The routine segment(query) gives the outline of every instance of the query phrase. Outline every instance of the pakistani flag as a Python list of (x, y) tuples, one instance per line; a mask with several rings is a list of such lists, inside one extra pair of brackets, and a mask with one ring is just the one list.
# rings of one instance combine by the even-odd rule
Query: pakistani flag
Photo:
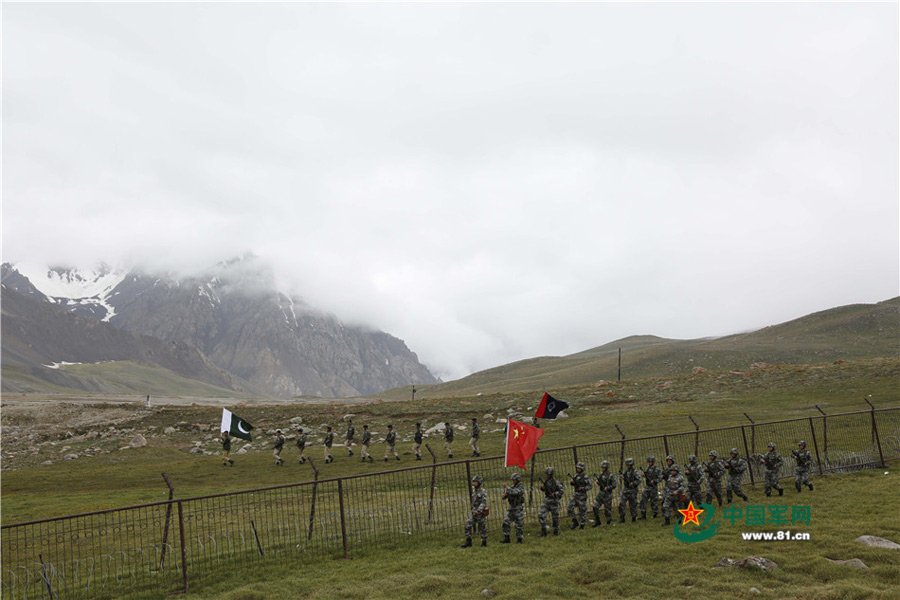
[(235, 415), (228, 410), (223, 408), (221, 427), (221, 432), (228, 432), (231, 436), (243, 439), (248, 441), (252, 440), (250, 432), (254, 427), (246, 421)]

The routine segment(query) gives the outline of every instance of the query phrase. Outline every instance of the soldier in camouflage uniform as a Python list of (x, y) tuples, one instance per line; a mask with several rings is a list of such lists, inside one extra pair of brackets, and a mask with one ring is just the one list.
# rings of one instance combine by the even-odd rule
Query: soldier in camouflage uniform
[(488, 501), (487, 491), (483, 489), (483, 478), (479, 475), (475, 475), (472, 480), (471, 513), (465, 525), (465, 530), (466, 540), (461, 547), (464, 548), (472, 546), (472, 536), (473, 532), (477, 527), (482, 539), (482, 547), (487, 547), (487, 538), (486, 515), (489, 513), (487, 505)]
[(500, 543), (510, 543), (510, 534), (512, 522), (515, 524), (517, 538), (516, 543), (522, 543), (524, 538), (525, 496), (525, 490), (524, 486), (521, 482), (521, 476), (517, 471), (511, 474), (511, 480), (515, 483), (510, 487), (504, 483), (504, 490), (500, 499), (505, 499), (509, 502), (509, 507), (503, 521), (502, 528), (504, 536)]
[(283, 448), (285, 439), (280, 429), (276, 430), (275, 441), (274, 443), (273, 454), (275, 461), (276, 466), (281, 466), (284, 462), (280, 455)]
[(331, 456), (330, 450), (333, 444), (334, 434), (331, 426), (327, 426), (326, 434), (323, 443), (325, 462), (326, 464), (331, 462), (335, 459)]
[(637, 509), (638, 493), (641, 482), (641, 473), (634, 468), (634, 458), (628, 458), (625, 460), (626, 470), (621, 476), (623, 483), (623, 488), (620, 496), (618, 509), (620, 516), (619, 523), (625, 523), (626, 502), (628, 503), (633, 523), (637, 518)]
[(389, 459), (391, 453), (398, 462), (400, 460), (399, 456), (395, 449), (396, 439), (396, 433), (393, 429), (393, 425), (388, 424), (388, 431), (385, 438), (386, 446), (385, 455), (383, 459), (386, 463)]
[[(589, 478), (585, 473), (585, 464), (579, 461), (576, 465), (576, 475), (570, 478), (570, 483), (574, 488), (574, 494), (567, 507), (567, 514), (572, 520), (571, 530), (577, 527), (584, 529), (586, 519), (588, 491), (591, 489), (592, 485)], [(576, 507), (579, 513), (578, 517), (576, 517)]]
[(689, 464), (685, 466), (685, 477), (687, 484), (687, 489), (686, 494), (688, 502), (693, 502), (695, 506), (699, 506), (703, 502), (702, 485), (704, 478), (704, 474), (702, 464), (698, 463), (696, 455), (689, 455)]
[(653, 518), (658, 517), (658, 484), (664, 480), (664, 473), (659, 467), (655, 465), (655, 456), (649, 456), (647, 460), (648, 466), (644, 471), (643, 476), (645, 481), (645, 485), (640, 500), (639, 509), (641, 514), (640, 519), (646, 520), (647, 509), (648, 501), (651, 509)]
[(595, 479), (598, 487), (598, 492), (593, 503), (593, 512), (595, 519), (594, 527), (601, 526), (600, 507), (603, 506), (607, 524), (611, 524), (613, 495), (617, 487), (617, 481), (614, 473), (609, 472), (609, 462), (605, 460), (601, 462), (601, 474)]
[(792, 451), (791, 455), (794, 459), (796, 463), (794, 471), (795, 481), (795, 487), (799, 493), (803, 485), (808, 485), (810, 492), (814, 489), (809, 480), (809, 474), (812, 458), (811, 453), (807, 450), (805, 441), (800, 441), (798, 445), (798, 450)]
[(298, 428), (298, 436), (296, 441), (296, 445), (298, 449), (298, 464), (302, 464), (306, 462), (306, 458), (303, 455), (307, 441), (307, 436), (304, 432), (303, 428)]
[(682, 503), (681, 498), (684, 494), (686, 490), (686, 485), (685, 478), (680, 473), (680, 468), (677, 464), (673, 464), (670, 469), (670, 474), (664, 487), (663, 509), (663, 513), (665, 520), (662, 526), (667, 526), (671, 524), (670, 520), (674, 510), (678, 510)]
[(471, 418), (472, 423), (471, 428), (469, 445), (473, 452), (472, 457), (480, 457), (480, 449), (478, 444), (480, 436), (480, 427), (477, 422), (477, 418)]
[(355, 429), (352, 423), (352, 419), (348, 419), (347, 424), (347, 430), (345, 434), (346, 445), (348, 452), (348, 456), (353, 456), (352, 446), (354, 445), (353, 441), (355, 433)]
[(731, 503), (733, 493), (746, 501), (748, 500), (747, 496), (742, 492), (742, 482), (743, 474), (748, 466), (744, 459), (739, 457), (737, 448), (732, 448), (729, 459), (724, 462), (724, 466), (728, 473), (728, 480), (726, 486), (726, 502)]
[(664, 480), (670, 476), (670, 471), (672, 466), (676, 464), (676, 461), (673, 455), (668, 455), (665, 460), (666, 466), (663, 468)]
[(423, 440), (423, 433), (421, 427), (421, 423), (416, 423), (416, 430), (414, 434), (414, 443), (413, 448), (417, 461), (422, 459), (421, 451), (421, 447)]
[(453, 458), (452, 449), (451, 445), (454, 439), (454, 433), (449, 422), (446, 422), (444, 432), (444, 448), (447, 453), (448, 458)]
[(782, 496), (784, 491), (778, 482), (780, 474), (780, 470), (783, 463), (783, 458), (780, 454), (776, 452), (776, 446), (774, 442), (768, 443), (768, 453), (760, 459), (761, 464), (765, 466), (765, 496), (771, 496), (772, 487), (779, 492), (779, 496)]
[(707, 475), (707, 485), (706, 502), (711, 505), (713, 496), (717, 498), (719, 506), (722, 506), (722, 488), (721, 481), (722, 477), (725, 473), (725, 467), (722, 461), (718, 460), (716, 450), (709, 451), (709, 461), (704, 464), (704, 470)]
[(559, 535), (559, 501), (562, 497), (564, 493), (564, 488), (560, 481), (554, 477), (554, 471), (553, 467), (547, 467), (544, 472), (547, 477), (541, 484), (540, 489), (545, 493), (545, 498), (539, 511), (538, 517), (541, 527), (540, 537), (547, 536), (547, 527), (546, 518), (549, 513), (552, 517), (553, 535)]
[(375, 461), (369, 452), (369, 448), (371, 443), (371, 434), (366, 423), (363, 426), (363, 432), (361, 440), (361, 462), (365, 462), (367, 458), (371, 462)]

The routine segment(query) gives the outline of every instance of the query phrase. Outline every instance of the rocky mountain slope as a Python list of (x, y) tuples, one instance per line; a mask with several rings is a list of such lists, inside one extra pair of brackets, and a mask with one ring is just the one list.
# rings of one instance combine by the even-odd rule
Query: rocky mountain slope
[[(346, 324), (305, 304), (301, 299), (279, 292), (267, 267), (252, 256), (217, 265), (201, 276), (183, 277), (145, 273), (139, 271), (117, 272), (105, 266), (91, 273), (65, 269), (31, 269), (3, 264), (2, 280), (5, 294), (27, 298), (96, 322), (106, 322), (117, 330), (195, 349), (219, 369), (271, 396), (286, 397), (303, 395), (337, 397), (368, 394), (403, 385), (438, 382), (402, 340), (383, 332)], [(40, 356), (32, 356), (30, 367), (64, 360), (52, 345), (63, 340), (46, 328), (23, 329), (9, 340), (3, 335), (4, 366), (17, 355), (15, 345), (40, 347)], [(79, 336), (71, 336), (66, 343), (69, 352)], [(85, 347), (84, 356), (93, 356), (98, 350)], [(87, 327), (88, 321), (79, 321), (80, 326)], [(59, 375), (46, 374), (51, 381)], [(132, 359), (141, 360), (140, 351)], [(13, 310), (22, 304), (12, 303)]]

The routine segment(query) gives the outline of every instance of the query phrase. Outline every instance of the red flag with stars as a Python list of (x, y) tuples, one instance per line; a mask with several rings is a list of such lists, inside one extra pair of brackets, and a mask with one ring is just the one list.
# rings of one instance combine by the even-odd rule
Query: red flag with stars
[(524, 469), (526, 463), (535, 453), (540, 437), (544, 434), (544, 430), (510, 419), (508, 422), (507, 433), (505, 466), (516, 465)]

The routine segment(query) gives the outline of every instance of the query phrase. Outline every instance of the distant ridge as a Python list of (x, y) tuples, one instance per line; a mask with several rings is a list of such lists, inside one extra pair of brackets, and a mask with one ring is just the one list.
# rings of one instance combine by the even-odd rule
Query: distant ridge
[[(466, 396), (474, 394), (549, 389), (617, 379), (618, 353), (622, 350), (622, 379), (654, 377), (690, 373), (696, 367), (715, 370), (746, 369), (753, 363), (800, 364), (900, 356), (900, 297), (873, 304), (854, 304), (826, 310), (751, 332), (715, 338), (677, 340), (648, 335), (631, 336), (580, 352), (562, 357), (536, 357), (481, 371), (460, 379), (431, 386), (417, 386), (417, 393), (430, 396)], [(404, 388), (391, 393), (384, 393), (385, 397), (410, 397)]]

